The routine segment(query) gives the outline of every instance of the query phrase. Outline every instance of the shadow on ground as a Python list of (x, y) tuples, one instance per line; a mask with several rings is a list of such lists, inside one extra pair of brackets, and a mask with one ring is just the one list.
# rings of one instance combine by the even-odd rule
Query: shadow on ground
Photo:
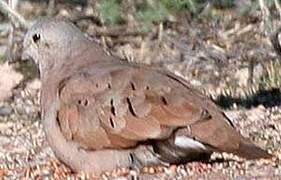
[(281, 105), (281, 92), (279, 88), (272, 88), (274, 89), (266, 90), (260, 90), (253, 94), (246, 97), (236, 97), (221, 95), (215, 100), (215, 103), (225, 109), (233, 107), (234, 103), (235, 104), (240, 107), (248, 108), (255, 107), (261, 105), (262, 105), (267, 108), (268, 108)]

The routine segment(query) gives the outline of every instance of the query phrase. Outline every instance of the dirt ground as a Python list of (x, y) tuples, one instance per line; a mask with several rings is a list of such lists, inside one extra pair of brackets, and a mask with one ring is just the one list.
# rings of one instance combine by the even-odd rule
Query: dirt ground
[[(237, 130), (261, 147), (274, 155), (274, 158), (267, 160), (255, 160), (247, 161), (232, 155), (215, 153), (209, 162), (195, 162), (179, 165), (172, 165), (168, 167), (145, 167), (141, 172), (125, 169), (121, 169), (105, 173), (100, 177), (94, 177), (90, 175), (72, 173), (68, 168), (57, 160), (45, 139), (44, 133), (40, 120), (39, 95), (41, 86), (35, 66), (29, 62), (22, 62), (11, 65), (25, 77), (11, 89), (12, 93), (0, 103), (0, 177), (4, 179), (63, 179), (67, 178), (72, 179), (212, 179), (281, 179), (281, 99), (280, 86), (281, 78), (279, 57), (274, 50), (270, 42), (269, 34), (281, 24), (277, 18), (271, 20), (270, 28), (264, 23), (261, 12), (257, 11), (247, 16), (242, 16), (234, 11), (226, 10), (216, 10), (216, 18), (191, 18), (185, 13), (178, 13), (175, 20), (169, 20), (163, 23), (154, 24), (150, 31), (142, 32), (138, 30), (139, 24), (108, 26), (102, 27), (87, 19), (75, 20), (79, 27), (112, 54), (125, 60), (149, 64), (163, 67), (184, 78), (197, 88), (216, 102), (233, 122)], [(30, 22), (40, 15), (45, 16), (48, 4), (28, 1), (21, 1), (19, 5), (19, 12)], [(90, 10), (79, 5), (67, 5), (63, 3), (57, 3), (52, 16), (64, 16), (72, 20), (86, 12), (91, 14)], [(4, 53), (8, 46), (8, 19), (0, 15), (0, 59), (5, 59)], [(19, 41), (25, 31), (18, 30), (17, 37)]]

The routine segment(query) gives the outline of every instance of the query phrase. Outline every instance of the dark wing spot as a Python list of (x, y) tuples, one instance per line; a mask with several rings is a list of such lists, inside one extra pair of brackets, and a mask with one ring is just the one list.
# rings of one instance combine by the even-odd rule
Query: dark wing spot
[(82, 101), (80, 100), (78, 100), (78, 104), (81, 105), (82, 103)]
[(96, 84), (96, 88), (100, 87), (99, 86), (99, 84)]
[(60, 128), (61, 130), (61, 125), (59, 120), (59, 116), (57, 114), (56, 118), (56, 122), (57, 120), (58, 125)]
[(133, 82), (130, 82), (130, 83), (132, 90), (136, 90), (135, 85)]
[(114, 128), (115, 128), (115, 123), (113, 119), (112, 118), (111, 116), (109, 119), (111, 127)]
[(148, 86), (145, 87), (146, 90), (150, 90), (150, 87)]
[(131, 114), (136, 117), (137, 116), (133, 108), (130, 98), (127, 98), (128, 108)]
[(116, 112), (113, 99), (111, 99), (110, 102), (111, 109), (111, 113), (115, 116), (116, 116)]
[(109, 90), (110, 88), (111, 90), (111, 84), (109, 83), (107, 85)]
[(88, 106), (89, 104), (89, 102), (86, 98), (83, 102), (84, 107), (85, 106)]
[(164, 105), (168, 105), (167, 99), (163, 96), (161, 96), (161, 100)]

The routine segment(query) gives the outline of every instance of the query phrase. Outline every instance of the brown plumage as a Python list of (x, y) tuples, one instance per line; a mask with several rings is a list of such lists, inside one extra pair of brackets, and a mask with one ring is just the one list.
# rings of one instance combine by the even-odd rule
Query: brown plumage
[(24, 56), (32, 57), (39, 66), (42, 83), (41, 104), (43, 125), (50, 145), (58, 157), (76, 171), (82, 170), (88, 172), (100, 173), (106, 170), (111, 170), (119, 166), (139, 166), (163, 163), (181, 163), (206, 157), (215, 151), (232, 153), (250, 159), (271, 157), (268, 153), (241, 136), (233, 127), (231, 123), (223, 113), (213, 102), (196, 91), (183, 79), (164, 70), (142, 65), (131, 64), (105, 54), (101, 47), (84, 36), (79, 29), (70, 23), (60, 20), (42, 19), (33, 25), (26, 35), (24, 42)]

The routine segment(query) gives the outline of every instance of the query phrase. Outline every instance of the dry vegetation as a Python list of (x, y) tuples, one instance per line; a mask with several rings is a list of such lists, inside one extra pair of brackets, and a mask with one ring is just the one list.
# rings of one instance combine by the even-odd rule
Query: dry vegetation
[(62, 179), (66, 177), (86, 179), (91, 177), (83, 174), (74, 174), (55, 158), (45, 139), (39, 117), (38, 99), (40, 84), (37, 75), (36, 67), (30, 62), (18, 62), (8, 67), (5, 60), (19, 60), (21, 48), (20, 44), (25, 31), (23, 25), (30, 23), (39, 16), (63, 16), (71, 20), (109, 52), (125, 60), (161, 66), (183, 77), (200, 90), (212, 98), (220, 105), (241, 133), (252, 140), (257, 144), (276, 156), (270, 160), (247, 161), (225, 154), (214, 154), (210, 162), (195, 162), (182, 165), (166, 167), (148, 167), (143, 169), (141, 173), (124, 169), (106, 173), (101, 178), (108, 179), (112, 178), (125, 179), (130, 177), (144, 179), (179, 179), (183, 178), (192, 179), (281, 179), (281, 123), (280, 58), (276, 53), (271, 45), (269, 35), (280, 26), (280, 7), (277, 0), (261, 0), (257, 1), (237, 0), (215, 0), (211, 1), (179, 0), (172, 1), (168, 0), (155, 1), (151, 0), (103, 0), (97, 1), (93, 0), (83, 1), (73, 0), (63, 1), (59, 0), (39, 1), (23, 0), (18, 2), (16, 11), (28, 21), (22, 22), (17, 19), (12, 19), (15, 28), (11, 31), (11, 18), (0, 12), (0, 120), (0, 176), (9, 179), (40, 179), (47, 178)]

